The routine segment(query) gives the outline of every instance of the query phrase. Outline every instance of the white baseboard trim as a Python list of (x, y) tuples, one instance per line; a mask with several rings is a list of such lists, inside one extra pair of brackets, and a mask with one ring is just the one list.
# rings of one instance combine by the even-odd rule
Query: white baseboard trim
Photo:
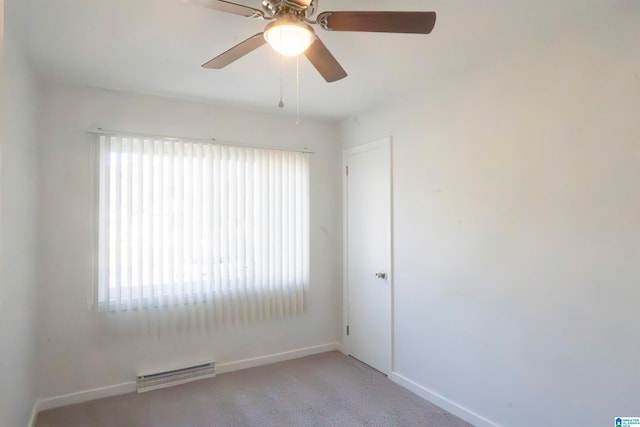
[(338, 343), (330, 343), (321, 345), (309, 347), (278, 353), (229, 362), (216, 363), (216, 373), (226, 373), (244, 369), (276, 363), (321, 353), (338, 350), (342, 346)]
[(477, 427), (500, 427), (500, 425), (472, 411), (457, 403), (452, 401), (441, 395), (393, 371), (389, 377), (394, 382), (398, 384), (437, 406), (466, 421)]
[(29, 420), (28, 427), (35, 427), (35, 423), (37, 418), (38, 411), (38, 401), (36, 400), (33, 405), (31, 414)]
[[(34, 404), (28, 427), (35, 427), (37, 415), (40, 411), (73, 404), (81, 403), (92, 400), (136, 392), (136, 381), (130, 381), (125, 383), (87, 390), (72, 393), (43, 399), (38, 399)], [(326, 344), (287, 351), (268, 355), (228, 362), (216, 363), (216, 373), (220, 374), (294, 359), (316, 354), (332, 351), (342, 351), (342, 345), (336, 342)]]
[(136, 391), (136, 382), (132, 381), (116, 385), (114, 385), (61, 395), (48, 398), (38, 399), (34, 404), (30, 421), (28, 427), (34, 427), (37, 418), (37, 414), (41, 411), (58, 407), (81, 403), (92, 400), (120, 395)]
[(29, 426), (34, 427), (38, 412), (45, 410), (84, 402), (97, 399), (110, 397), (130, 393), (136, 391), (136, 381), (129, 382), (98, 388), (47, 398), (39, 399), (35, 402), (31, 420)]

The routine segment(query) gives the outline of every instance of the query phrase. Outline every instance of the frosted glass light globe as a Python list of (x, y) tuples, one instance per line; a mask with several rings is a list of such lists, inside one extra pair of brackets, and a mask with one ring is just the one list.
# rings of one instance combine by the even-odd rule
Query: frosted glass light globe
[(268, 43), (275, 51), (284, 56), (296, 56), (304, 52), (315, 40), (315, 36), (313, 31), (310, 26), (305, 23), (285, 18), (284, 19), (276, 21), (267, 25), (264, 34), (265, 39)]

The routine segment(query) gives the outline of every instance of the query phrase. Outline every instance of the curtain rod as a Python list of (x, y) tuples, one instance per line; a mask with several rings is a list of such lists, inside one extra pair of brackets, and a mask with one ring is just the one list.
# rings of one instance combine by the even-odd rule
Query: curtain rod
[(267, 146), (247, 144), (237, 142), (219, 141), (214, 138), (196, 138), (171, 135), (151, 134), (137, 132), (119, 131), (97, 127), (88, 130), (87, 133), (91, 134), (100, 135), (125, 136), (136, 137), (146, 137), (173, 140), (181, 140), (195, 142), (206, 143), (229, 146), (263, 149), (286, 151), (300, 152), (312, 154), (316, 152), (305, 147), (301, 148), (291, 147), (285, 147)]

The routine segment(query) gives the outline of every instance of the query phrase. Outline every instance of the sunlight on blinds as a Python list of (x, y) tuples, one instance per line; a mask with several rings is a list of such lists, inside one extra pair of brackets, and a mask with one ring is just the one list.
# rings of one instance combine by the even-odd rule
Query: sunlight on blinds
[(262, 319), (297, 314), (302, 311), (304, 291), (309, 281), (309, 161), (306, 153), (161, 139), (100, 135), (99, 140), (99, 230), (97, 300), (99, 311), (119, 311), (205, 304), (216, 319), (233, 318), (244, 320)]

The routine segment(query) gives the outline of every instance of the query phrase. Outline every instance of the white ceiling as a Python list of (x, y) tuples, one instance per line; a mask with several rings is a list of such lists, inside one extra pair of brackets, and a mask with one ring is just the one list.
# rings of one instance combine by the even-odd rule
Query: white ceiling
[[(34, 67), (41, 78), (112, 89), (239, 106), (277, 112), (280, 84), (279, 57), (266, 45), (222, 70), (204, 70), (200, 65), (233, 45), (262, 30), (265, 22), (219, 12), (174, 0), (6, 0), (7, 26), (16, 27)], [(304, 57), (300, 57), (300, 106), (302, 115), (338, 119), (374, 107), (406, 92), (427, 79), (437, 79), (449, 73), (460, 72), (504, 56), (536, 48), (549, 43), (567, 29), (582, 25), (587, 28), (609, 10), (632, 0), (540, 0), (536, 1), (496, 0), (319, 0), (319, 10), (436, 10), (438, 17), (434, 31), (429, 36), (415, 35), (327, 32), (317, 28), (318, 34), (349, 74), (347, 78), (331, 84), (326, 83)], [(284, 63), (284, 89), (285, 113), (295, 113), (296, 98), (295, 60), (289, 59)], [(237, 0), (238, 3), (260, 8), (260, 0)]]

